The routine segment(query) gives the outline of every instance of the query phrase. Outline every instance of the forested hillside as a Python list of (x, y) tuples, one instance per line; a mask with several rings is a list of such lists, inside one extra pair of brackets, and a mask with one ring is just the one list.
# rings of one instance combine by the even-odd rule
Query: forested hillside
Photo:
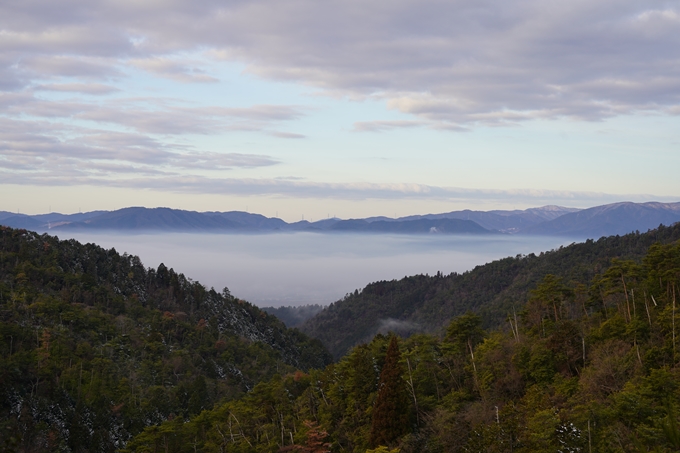
[[(397, 342), (395, 337), (379, 335), (367, 344), (355, 347), (337, 363), (320, 370), (283, 375), (259, 384), (244, 397), (224, 404), (189, 420), (179, 417), (146, 429), (129, 444), (130, 452), (282, 452), (286, 451), (375, 453), (540, 452), (677, 452), (680, 448), (680, 242), (652, 245), (641, 260), (609, 260), (585, 285), (548, 274), (514, 301), (518, 312), (506, 318), (501, 329), (483, 330), (480, 316), (468, 312), (449, 321), (443, 337), (418, 334)], [(624, 247), (627, 243), (634, 254), (646, 239), (640, 236), (607, 240)], [(604, 260), (605, 253), (590, 247), (594, 256)], [(658, 237), (667, 238), (674, 230), (659, 231)]]
[(391, 330), (405, 334), (419, 332), (440, 333), (451, 318), (470, 310), (480, 313), (485, 327), (492, 327), (504, 322), (507, 315), (526, 301), (528, 291), (547, 274), (557, 275), (579, 291), (583, 291), (592, 278), (607, 268), (613, 258), (640, 260), (654, 242), (666, 244), (680, 239), (680, 223), (670, 227), (661, 226), (650, 232), (607, 237), (596, 241), (590, 240), (537, 255), (510, 257), (477, 267), (463, 274), (437, 275), (417, 275), (397, 280), (372, 283), (332, 304), (301, 326), (301, 330), (323, 342), (336, 359), (342, 357), (352, 346), (369, 341), (376, 333)]
[(226, 288), (219, 293), (161, 265), (156, 269), (145, 268), (137, 257), (70, 240), (65, 242), (51, 236), (0, 227), (0, 451), (115, 451), (146, 427), (177, 417), (191, 418), (220, 401), (236, 399), (262, 381), (300, 369), (321, 368), (330, 362), (330, 356), (319, 342), (285, 326), (278, 319), (231, 295)]

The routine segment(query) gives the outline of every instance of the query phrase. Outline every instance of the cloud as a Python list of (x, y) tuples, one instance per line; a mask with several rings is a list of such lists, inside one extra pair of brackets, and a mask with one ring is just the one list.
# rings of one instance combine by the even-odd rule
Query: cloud
[(35, 87), (35, 90), (65, 92), (77, 93), (95, 95), (104, 95), (121, 91), (118, 88), (108, 85), (93, 83), (59, 83), (57, 84), (49, 84), (39, 85)]
[[(51, 21), (45, 16), (45, 28), (37, 29), (25, 23), (12, 21), (12, 7), (4, 2), (2, 9), (3, 16), (2, 28), (0, 32), (0, 52), (21, 52), (28, 55), (70, 55), (93, 56), (115, 56), (131, 50), (131, 44), (125, 35), (124, 31), (115, 26), (121, 24), (108, 24), (104, 21), (86, 21), (82, 24), (65, 24)], [(44, 13), (47, 2), (34, 2), (39, 4), (35, 8), (44, 8), (36, 17)], [(72, 4), (63, 6), (66, 11), (70, 10), (75, 14)]]
[[(639, 111), (659, 111), (680, 101), (680, 74), (674, 50), (680, 44), (675, 10), (649, 11), (650, 4), (628, 1), (571, 2), (557, 6), (538, 1), (486, 2), (372, 2), (359, 4), (335, 1), (318, 4), (302, 1), (281, 2), (268, 13), (262, 10), (265, 2), (252, 3), (223, 18), (241, 33), (238, 46), (230, 46), (224, 56), (250, 61), (249, 71), (265, 77), (295, 80), (328, 90), (385, 99), (391, 107), (429, 121), (462, 125), (515, 123), (526, 119), (571, 117), (577, 119), (594, 120)], [(248, 29), (238, 28), (239, 15), (249, 16)], [(634, 19), (644, 13), (656, 21)]]
[(355, 122), (354, 125), (353, 130), (359, 132), (381, 132), (394, 129), (411, 128), (420, 127), (424, 125), (424, 122), (416, 121), (398, 120), (396, 121), (375, 121)]
[(432, 0), (375, 0), (368, 2), (333, 0), (320, 3), (312, 0), (262, 0), (228, 2), (179, 0), (174, 2), (113, 2), (76, 0), (56, 5), (48, 0), (34, 0), (0, 5), (0, 73), (10, 88), (46, 75), (109, 77), (125, 65), (133, 65), (154, 74), (185, 82), (209, 82), (212, 78), (192, 63), (179, 60), (176, 55), (192, 53), (246, 63), (248, 72), (270, 79), (289, 80), (315, 87), (328, 94), (381, 99), (391, 107), (444, 129), (511, 124), (535, 118), (572, 118), (589, 121), (638, 112), (662, 112), (680, 105), (680, 73), (676, 49), (680, 47), (680, 6), (676, 1), (586, 0), (549, 4), (539, 0), (482, 0), (475, 2)]
[(34, 55), (29, 54), (20, 59), (15, 65), (17, 72), (25, 74), (32, 79), (38, 80), (42, 80), (59, 77), (73, 77), (84, 80), (105, 80), (115, 77), (120, 77), (122, 74), (117, 65), (117, 60), (95, 56), (78, 55), (74, 56), (70, 55), (46, 55), (42, 54)]
[(306, 138), (305, 136), (301, 134), (285, 132), (277, 131), (272, 131), (267, 133), (269, 134), (269, 135), (280, 138), (291, 139), (301, 139)]
[[(105, 103), (78, 99), (55, 101), (40, 98), (27, 91), (10, 93), (0, 93), (0, 106), (5, 114), (18, 118), (27, 115), (38, 118), (48, 118), (68, 120), (83, 120), (104, 125), (122, 126), (139, 133), (168, 135), (197, 134), (214, 134), (229, 131), (260, 131), (273, 136), (283, 138), (303, 138), (299, 134), (275, 131), (271, 128), (280, 123), (301, 118), (307, 113), (300, 106), (274, 105), (256, 105), (248, 107), (231, 108), (216, 106), (195, 106), (177, 105), (162, 99), (150, 98), (143, 99), (109, 98)], [(95, 84), (57, 84), (36, 87), (38, 90), (49, 89), (68, 91), (80, 90), (94, 92), (105, 92), (107, 86)]]
[(212, 134), (228, 130), (233, 131), (266, 131), (274, 123), (296, 119), (303, 116), (301, 109), (291, 106), (261, 105), (245, 108), (197, 107), (170, 106), (156, 105), (151, 108), (140, 107), (135, 101), (106, 107), (89, 108), (77, 114), (77, 118), (101, 123), (118, 124), (144, 133), (177, 135), (182, 134)]
[(184, 83), (213, 83), (218, 82), (218, 79), (208, 75), (202, 70), (195, 66), (181, 62), (176, 61), (166, 58), (160, 58), (139, 59), (128, 60), (128, 64), (160, 76)]
[(253, 154), (231, 153), (204, 152), (200, 153), (194, 153), (174, 154), (172, 161), (174, 165), (189, 169), (193, 168), (198, 169), (207, 169), (211, 170), (220, 169), (225, 169), (237, 167), (244, 168), (251, 168), (275, 165), (279, 162), (269, 156)]
[[(78, 145), (51, 141), (46, 144), (55, 150), (50, 154), (31, 151), (36, 147), (45, 146), (38, 138), (29, 136), (23, 142), (28, 144), (27, 151), (0, 149), (0, 178), (8, 184), (51, 186), (67, 186), (82, 185), (96, 187), (100, 186), (153, 190), (171, 193), (202, 194), (260, 195), (316, 199), (373, 200), (440, 200), (473, 203), (478, 202), (525, 203), (533, 205), (555, 204), (578, 207), (582, 207), (621, 201), (677, 201), (677, 197), (658, 196), (647, 194), (611, 194), (598, 192), (515, 189), (506, 190), (447, 187), (408, 183), (327, 183), (296, 178), (233, 178), (207, 173), (203, 170), (242, 168), (276, 165), (278, 161), (268, 156), (231, 153), (205, 153), (149, 151), (135, 154), (134, 149), (124, 150), (116, 149), (120, 156), (114, 160), (107, 158), (113, 154), (102, 154), (102, 158), (91, 158), (92, 154), (100, 151), (95, 146), (96, 141), (79, 141)], [(118, 142), (134, 144), (134, 137), (121, 137)], [(7, 137), (0, 134), (0, 143)]]
[[(253, 168), (276, 165), (279, 161), (267, 155), (194, 150), (186, 146), (170, 145), (143, 134), (73, 127), (65, 131), (61, 125), (51, 121), (24, 121), (0, 117), (0, 170), (22, 170), (16, 175), (27, 184), (35, 183), (42, 184), (46, 181), (55, 181), (59, 185), (65, 185), (75, 175), (82, 184), (98, 180), (110, 182), (116, 178), (122, 178), (138, 173), (174, 178), (182, 172), (211, 172), (229, 170), (236, 168)], [(10, 179), (3, 178), (4, 183)]]

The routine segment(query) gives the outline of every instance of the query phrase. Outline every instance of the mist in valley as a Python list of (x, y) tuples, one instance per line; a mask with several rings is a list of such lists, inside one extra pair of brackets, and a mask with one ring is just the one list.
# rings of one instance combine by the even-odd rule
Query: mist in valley
[(572, 243), (573, 239), (543, 236), (523, 236), (501, 235), (483, 236), (344, 234), (291, 233), (263, 234), (148, 233), (136, 234), (72, 231), (58, 233), (60, 239), (73, 238), (84, 243), (91, 242), (106, 248), (115, 248), (118, 252), (138, 255), (146, 266), (155, 268), (162, 263), (209, 287), (219, 290), (227, 286), (233, 295), (260, 306), (282, 306), (331, 303), (373, 281), (399, 279), (407, 275), (463, 272), (496, 259), (519, 254), (539, 253)]

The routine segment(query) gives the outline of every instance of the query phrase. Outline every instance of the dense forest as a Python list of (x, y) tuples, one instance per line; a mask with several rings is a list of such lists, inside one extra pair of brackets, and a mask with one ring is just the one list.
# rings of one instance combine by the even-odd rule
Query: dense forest
[[(420, 313), (419, 318), (394, 318), (379, 327), (402, 331), (379, 333), (361, 344), (348, 323), (335, 340), (353, 342), (335, 363), (321, 344), (224, 290), (208, 289), (161, 264), (157, 269), (145, 268), (137, 257), (23, 230), (0, 228), (0, 451), (125, 452), (355, 452), (359, 453), (474, 452), (670, 452), (680, 450), (680, 240), (680, 225), (648, 232), (576, 244), (536, 256), (507, 258), (459, 275), (414, 276), (399, 281), (374, 283), (334, 304), (333, 310), (344, 309), (343, 303), (365, 300), (374, 319), (386, 319), (395, 305), (401, 313)], [(359, 311), (336, 315), (347, 316), (363, 329)], [(379, 301), (387, 303), (388, 314), (371, 312)], [(433, 319), (429, 333), (411, 319), (425, 320)]]
[(593, 270), (587, 285), (547, 273), (515, 303), (516, 311), (507, 310), (503, 326), (484, 330), (480, 315), (468, 312), (450, 320), (442, 337), (417, 333), (399, 341), (395, 335), (378, 335), (369, 342), (352, 348), (341, 360), (323, 369), (280, 374), (257, 385), (242, 398), (227, 402), (191, 418), (180, 416), (147, 428), (129, 443), (126, 451), (135, 452), (368, 452), (671, 452), (680, 450), (680, 305), (680, 242), (652, 245), (639, 260), (612, 259), (607, 265)]
[(577, 243), (537, 255), (532, 254), (506, 258), (482, 265), (462, 274), (415, 275), (398, 280), (376, 282), (346, 295), (343, 299), (334, 303), (303, 324), (300, 329), (312, 337), (320, 339), (337, 360), (352, 347), (370, 340), (376, 334), (392, 330), (402, 335), (417, 333), (442, 334), (451, 318), (469, 311), (480, 313), (484, 328), (492, 328), (506, 322), (505, 317), (513, 308), (518, 309), (528, 300), (530, 290), (547, 274), (557, 275), (574, 288), (582, 288), (590, 284), (591, 280), (609, 266), (613, 258), (640, 260), (653, 243), (669, 244), (680, 239), (680, 223), (670, 227), (663, 227), (644, 233), (638, 232), (622, 236), (613, 236)]
[(64, 241), (27, 231), (0, 227), (0, 451), (36, 452), (40, 451), (109, 452), (118, 450), (143, 429), (177, 417), (189, 419), (220, 402), (242, 397), (260, 382), (300, 370), (325, 367), (332, 359), (320, 343), (284, 326), (278, 319), (231, 295), (227, 289), (218, 292), (160, 265), (157, 269), (145, 268), (137, 257), (70, 240)]

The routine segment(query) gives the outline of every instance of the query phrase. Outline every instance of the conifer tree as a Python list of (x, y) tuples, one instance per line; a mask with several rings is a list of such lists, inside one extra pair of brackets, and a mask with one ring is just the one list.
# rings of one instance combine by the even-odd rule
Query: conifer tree
[(408, 413), (409, 407), (405, 384), (402, 378), (402, 368), (400, 364), (400, 354), (397, 337), (393, 336), (388, 347), (383, 367), (380, 375), (378, 393), (373, 412), (370, 440), (371, 446), (376, 447), (382, 445), (392, 446), (396, 440), (408, 431)]

